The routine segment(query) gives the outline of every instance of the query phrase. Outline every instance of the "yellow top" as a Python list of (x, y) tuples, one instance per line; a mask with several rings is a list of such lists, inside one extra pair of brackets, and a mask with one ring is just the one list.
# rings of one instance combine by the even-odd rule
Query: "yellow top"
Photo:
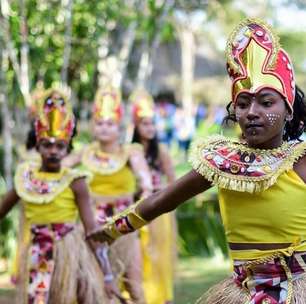
[(253, 259), (264, 258), (276, 253), (282, 253), (289, 256), (295, 251), (306, 251), (306, 206), (305, 202), (306, 184), (293, 170), (293, 166), (297, 159), (305, 155), (306, 143), (296, 141), (283, 143), (281, 147), (271, 150), (259, 150), (248, 148), (245, 144), (222, 137), (216, 137), (196, 142), (192, 148), (190, 158), (193, 168), (213, 184), (217, 185), (219, 189), (219, 199), (222, 219), (224, 224), (227, 239), (230, 243), (259, 244), (266, 244), (273, 243), (282, 244), (286, 243), (291, 244), (289, 248), (273, 250), (231, 250), (232, 259)]
[[(234, 243), (288, 243), (297, 245), (306, 239), (306, 206), (305, 201), (306, 185), (294, 171), (291, 170), (282, 174), (274, 185), (266, 191), (251, 194), (246, 192), (241, 192), (224, 189), (219, 189), (219, 197), (221, 213), (228, 241)], [(255, 250), (245, 250), (241, 251), (231, 251), (233, 259), (240, 259), (256, 257), (258, 253), (262, 258), (262, 254)], [(306, 243), (295, 249), (301, 251), (306, 249)]]
[(69, 186), (64, 191), (59, 194), (55, 199), (50, 202), (46, 204), (39, 204), (23, 201), (26, 220), (31, 224), (38, 224), (61, 223), (72, 223), (77, 220), (78, 212), (77, 207), (75, 203), (75, 198), (73, 192)]
[(136, 179), (132, 171), (127, 164), (118, 171), (110, 175), (103, 175), (98, 173), (94, 173), (92, 180), (89, 185), (90, 190), (93, 194), (107, 196), (118, 196), (122, 195), (131, 194), (135, 192), (136, 188)]
[(39, 171), (39, 165), (25, 162), (18, 166), (15, 176), (15, 188), (19, 197), (20, 197), (24, 206), (25, 218), (27, 223), (32, 224), (68, 223), (74, 222), (77, 220), (78, 212), (73, 191), (70, 187), (71, 182), (77, 178), (84, 177), (84, 173), (80, 171), (66, 168), (57, 173), (43, 172)]
[(93, 177), (89, 185), (91, 193), (94, 195), (103, 196), (113, 196), (132, 195), (136, 190), (136, 179), (134, 174), (128, 164), (130, 156), (134, 151), (141, 149), (141, 146), (133, 144), (129, 145), (123, 145), (119, 153), (107, 153), (102, 151), (98, 142), (94, 142), (87, 146), (84, 151), (82, 157), (82, 164), (92, 173)]

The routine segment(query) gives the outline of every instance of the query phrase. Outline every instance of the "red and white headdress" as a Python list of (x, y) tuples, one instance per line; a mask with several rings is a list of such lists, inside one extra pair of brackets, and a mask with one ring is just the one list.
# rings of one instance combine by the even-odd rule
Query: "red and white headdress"
[(293, 67), (290, 59), (288, 55), (280, 46), (278, 37), (266, 23), (256, 19), (247, 19), (239, 24), (229, 37), (226, 50), (227, 66), (228, 73), (232, 81), (232, 99), (234, 106), (238, 95), (243, 92), (248, 92), (255, 93), (259, 91), (263, 88), (272, 88), (281, 94), (285, 99), (290, 109), (292, 110), (295, 97), (295, 81)]

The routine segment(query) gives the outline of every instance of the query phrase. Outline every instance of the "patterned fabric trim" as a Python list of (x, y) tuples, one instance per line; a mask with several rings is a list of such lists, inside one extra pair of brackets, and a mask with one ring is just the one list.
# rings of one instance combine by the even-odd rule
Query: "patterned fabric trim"
[(50, 225), (32, 225), (31, 229), (32, 237), (32, 243), (30, 248), (29, 263), (28, 299), (28, 304), (47, 304), (48, 302), (52, 278), (55, 269), (54, 254), (54, 242), (61, 240), (66, 235), (74, 229), (74, 224), (52, 224)]
[(293, 281), (298, 279), (305, 273), (306, 265), (306, 252), (298, 252), (290, 256), (281, 255), (264, 261), (256, 260), (248, 262), (236, 261), (234, 263), (234, 279), (237, 285), (246, 289), (249, 293), (249, 300), (248, 304), (290, 304), (292, 300), (293, 288)]
[(82, 158), (82, 163), (92, 172), (104, 175), (110, 175), (116, 173), (124, 167), (128, 161), (130, 153), (129, 149), (129, 145), (125, 145), (122, 150), (121, 154), (109, 154), (101, 151), (98, 141), (91, 144), (84, 150)]
[(35, 163), (26, 162), (21, 164), (17, 167), (16, 173), (14, 178), (15, 188), (19, 197), (23, 199), (26, 202), (30, 202), (36, 204), (44, 204), (49, 203), (53, 200), (70, 185), (72, 181), (78, 178), (84, 177), (88, 177), (88, 174), (79, 170), (66, 168), (61, 171), (60, 173), (46, 177), (41, 177), (39, 173), (39, 165)]
[(113, 201), (111, 199), (109, 202), (105, 202), (99, 203), (99, 201), (95, 201), (95, 208), (96, 220), (100, 225), (104, 225), (110, 217), (114, 216), (114, 215), (124, 211), (126, 209), (133, 203), (133, 201), (131, 197), (126, 197), (124, 198), (119, 198)]
[(291, 142), (284, 142), (280, 148), (268, 150), (254, 149), (249, 148), (244, 144), (240, 142), (220, 136), (197, 140), (192, 145), (189, 160), (193, 168), (213, 184), (225, 189), (251, 193), (263, 191), (274, 185), (278, 177), (283, 173), (293, 168), (293, 164), (306, 153), (306, 142), (293, 141)]

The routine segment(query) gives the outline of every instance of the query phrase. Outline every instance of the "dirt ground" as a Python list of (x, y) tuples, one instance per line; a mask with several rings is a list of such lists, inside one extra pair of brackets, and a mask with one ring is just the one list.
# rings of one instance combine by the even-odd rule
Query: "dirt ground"
[(14, 297), (12, 293), (8, 294), (4, 294), (0, 295), (0, 304), (13, 304), (14, 302)]
[(0, 304), (13, 304), (14, 302), (14, 287), (10, 282), (10, 280), (9, 275), (5, 274), (1, 274), (0, 277)]

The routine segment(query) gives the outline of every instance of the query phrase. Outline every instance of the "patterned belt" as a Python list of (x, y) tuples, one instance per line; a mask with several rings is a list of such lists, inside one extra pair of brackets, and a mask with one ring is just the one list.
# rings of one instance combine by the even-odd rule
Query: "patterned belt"
[(61, 240), (68, 233), (74, 229), (74, 224), (50, 224), (46, 225), (31, 225), (32, 241), (30, 249), (29, 264), (28, 298), (28, 304), (44, 304), (48, 303), (50, 287), (55, 265), (54, 256), (54, 242)]
[(246, 304), (290, 304), (292, 300), (293, 285), (293, 281), (301, 277), (301, 275), (305, 272), (306, 266), (306, 252), (297, 252), (288, 257), (278, 253), (270, 257), (247, 262), (243, 261), (234, 261), (234, 278), (236, 283), (240, 286), (244, 288), (249, 292), (250, 296), (249, 302)]
[(125, 198), (120, 198), (116, 199), (113, 201), (109, 202), (105, 202), (99, 203), (99, 201), (96, 201), (96, 219), (99, 224), (105, 224), (107, 220), (107, 218), (112, 216), (123, 211), (133, 203), (133, 202), (132, 198), (124, 197)]

